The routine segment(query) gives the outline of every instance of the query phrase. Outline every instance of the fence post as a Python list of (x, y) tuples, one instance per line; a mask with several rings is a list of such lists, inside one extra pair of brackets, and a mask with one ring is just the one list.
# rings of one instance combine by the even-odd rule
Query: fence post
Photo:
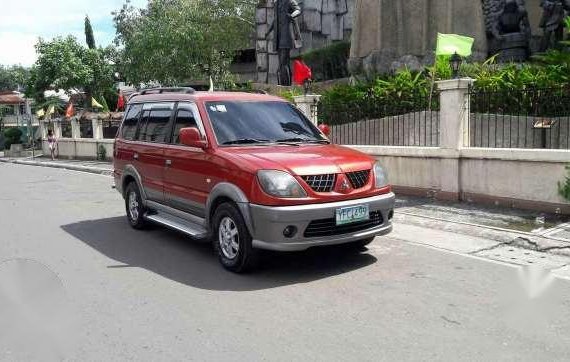
[(93, 139), (102, 139), (103, 137), (103, 129), (102, 120), (98, 119), (99, 118), (95, 118), (93, 119), (92, 119)]
[(295, 103), (301, 112), (310, 120), (316, 125), (318, 124), (318, 105), (321, 95), (307, 94), (308, 95), (295, 96), (293, 97)]
[(469, 127), (468, 123), (470, 110), (469, 97), (469, 87), (473, 84), (474, 80), (470, 78), (457, 79), (438, 81), (437, 84), (440, 91), (440, 148), (458, 150), (461, 148), (469, 146), (469, 139), (468, 135)]
[(459, 150), (463, 147), (469, 147), (469, 115), (470, 111), (469, 96), (469, 88), (475, 80), (468, 78), (459, 79), (445, 80), (437, 82), (438, 89), (440, 90), (440, 125), (439, 129), (440, 137), (440, 148), (449, 151), (447, 158), (442, 158), (440, 166), (441, 181), (441, 190), (438, 198), (450, 200), (459, 200), (461, 195), (460, 182), (460, 167)]
[(62, 138), (62, 132), (61, 123), (61, 119), (57, 118), (58, 119), (53, 119), (53, 130), (54, 136), (58, 139)]
[(72, 118), (70, 119), (71, 127), (71, 137), (75, 139), (80, 138), (81, 138), (80, 124), (79, 123), (78, 119), (74, 118)]

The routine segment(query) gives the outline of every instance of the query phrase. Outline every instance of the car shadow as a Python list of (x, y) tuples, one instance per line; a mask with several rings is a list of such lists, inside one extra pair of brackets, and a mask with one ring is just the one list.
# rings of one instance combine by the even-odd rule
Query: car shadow
[(220, 265), (209, 243), (195, 241), (180, 233), (157, 226), (152, 226), (146, 230), (140, 231), (130, 228), (125, 217), (115, 217), (81, 222), (61, 226), (64, 231), (106, 256), (120, 263), (106, 266), (110, 268), (137, 267), (145, 269), (177, 282), (197, 288), (222, 291), (246, 291), (268, 289), (286, 285), (309, 282), (345, 273), (371, 265), (377, 261), (375, 257), (365, 252), (361, 253), (342, 246), (317, 248), (301, 252), (289, 253), (263, 252), (260, 266), (250, 273), (238, 275), (227, 271)]

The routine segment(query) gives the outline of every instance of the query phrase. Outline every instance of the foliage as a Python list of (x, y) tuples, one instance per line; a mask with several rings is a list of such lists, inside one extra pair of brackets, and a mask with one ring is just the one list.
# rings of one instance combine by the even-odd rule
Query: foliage
[(89, 17), (87, 15), (85, 18), (85, 28), (84, 30), (86, 39), (86, 43), (89, 49), (96, 49), (95, 41), (92, 28)]
[(348, 61), (350, 50), (350, 42), (336, 42), (331, 45), (305, 53), (295, 58), (301, 59), (311, 68), (314, 81), (321, 81), (348, 77)]
[(5, 144), (4, 145), (5, 149), (9, 149), (12, 144), (17, 144), (21, 143), (22, 132), (20, 129), (16, 128), (9, 128), (4, 131), (4, 140)]
[(7, 67), (0, 65), (0, 91), (5, 90), (16, 90), (20, 87), (24, 87), (30, 75), (30, 70), (27, 68), (18, 65)]
[(295, 87), (291, 87), (291, 88), (281, 91), (277, 93), (277, 96), (282, 98), (292, 103), (294, 102), (294, 98), (292, 97), (298, 96), (303, 94), (303, 91), (299, 88)]
[(52, 105), (54, 108), (54, 114), (55, 116), (60, 115), (64, 113), (65, 107), (63, 102), (59, 97), (55, 96), (51, 96), (46, 98), (40, 103), (35, 106), (36, 110), (42, 109), (47, 112), (47, 111)]
[(565, 181), (564, 183), (560, 182), (559, 182), (558, 186), (559, 190), (559, 194), (567, 200), (570, 201), (570, 166), (567, 166), (566, 169), (568, 171), (568, 175), (566, 176)]
[(117, 35), (115, 41), (122, 49), (117, 65), (127, 81), (134, 84), (159, 82), (163, 85), (176, 85), (192, 80), (213, 78), (217, 87), (227, 87), (233, 80), (229, 71), (229, 65), (236, 51), (249, 45), (254, 16), (256, 1), (250, 0), (161, 0), (149, 1), (147, 7), (141, 10), (134, 8), (128, 0), (121, 9), (113, 13)]
[(98, 160), (105, 161), (107, 157), (107, 153), (106, 149), (103, 145), (99, 145), (98, 147), (97, 158)]
[[(43, 92), (48, 89), (63, 90), (68, 91), (75, 88), (87, 89), (95, 95), (102, 93), (113, 86), (113, 68), (110, 62), (115, 53), (112, 48), (89, 49), (79, 44), (76, 38), (69, 36), (65, 38), (58, 37), (50, 41), (39, 40), (36, 46), (38, 58), (31, 70), (31, 74), (28, 84), (26, 95), (35, 98), (37, 102), (43, 102)], [(86, 100), (90, 102), (90, 96)]]

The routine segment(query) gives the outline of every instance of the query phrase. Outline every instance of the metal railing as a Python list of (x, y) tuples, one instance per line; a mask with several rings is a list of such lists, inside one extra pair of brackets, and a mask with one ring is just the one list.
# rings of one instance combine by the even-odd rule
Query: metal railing
[(437, 147), (439, 143), (439, 92), (429, 94), (421, 93), (382, 98), (368, 96), (365, 102), (347, 102), (333, 105), (324, 103), (319, 104), (319, 119), (331, 126), (331, 139), (334, 143), (349, 145), (377, 145)]
[(119, 125), (120, 127), (121, 120), (103, 120), (102, 122), (103, 134), (103, 138), (108, 139), (113, 139), (115, 138), (118, 131)]
[(470, 102), (469, 133), (469, 147), (504, 148), (548, 149), (570, 149), (570, 87), (558, 88), (513, 90), (497, 92), (482, 91), (472, 88), (469, 93)]

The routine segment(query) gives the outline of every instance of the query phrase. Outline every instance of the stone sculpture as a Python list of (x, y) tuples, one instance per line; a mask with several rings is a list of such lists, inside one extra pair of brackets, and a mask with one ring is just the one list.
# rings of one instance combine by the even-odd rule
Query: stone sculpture
[(487, 35), (489, 52), (490, 55), (498, 54), (498, 61), (525, 61), (528, 57), (530, 53), (530, 46), (531, 30), (524, 0), (483, 0), (483, 10)]
[(541, 41), (540, 49), (541, 53), (545, 51), (552, 45), (552, 37), (555, 43), (563, 39), (563, 22), (567, 11), (570, 11), (570, 0), (541, 0), (541, 6), (543, 10), (543, 14), (540, 22), (540, 26), (543, 30), (543, 37)]

